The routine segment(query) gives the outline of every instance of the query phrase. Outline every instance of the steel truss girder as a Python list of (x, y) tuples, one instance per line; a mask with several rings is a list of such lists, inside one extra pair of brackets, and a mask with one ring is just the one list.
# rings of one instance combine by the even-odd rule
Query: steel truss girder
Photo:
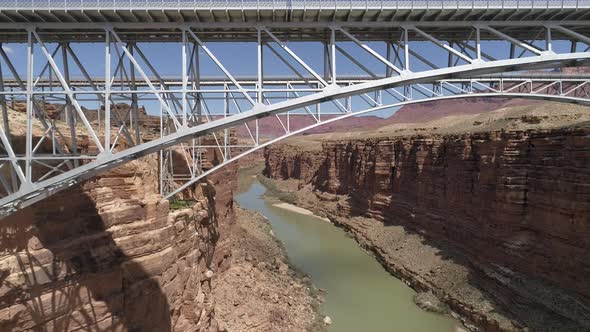
[[(588, 81), (583, 78), (532, 79), (483, 78), (477, 76), (520, 70), (578, 65), (590, 59), (590, 51), (556, 53), (552, 47), (551, 31), (559, 31), (576, 43), (590, 43), (588, 37), (568, 28), (550, 23), (535, 24), (546, 31), (546, 47), (533, 46), (527, 41), (522, 41), (495, 26), (480, 24), (465, 25), (475, 31), (474, 38), (455, 44), (422, 29), (423, 24), (404, 23), (394, 58), (382, 55), (343, 26), (332, 25), (328, 26), (324, 60), (327, 65), (322, 76), (267, 26), (252, 27), (256, 31), (258, 52), (257, 75), (251, 82), (244, 82), (232, 74), (189, 25), (176, 27), (182, 36), (182, 79), (166, 82), (135, 43), (126, 43), (121, 32), (112, 26), (102, 26), (105, 41), (105, 75), (103, 79), (90, 77), (68, 44), (61, 45), (65, 68), (60, 68), (54, 58), (58, 51), (51, 53), (44, 44), (47, 36), (32, 26), (26, 31), (28, 38), (28, 61), (26, 87), (15, 72), (15, 82), (3, 85), (2, 97), (26, 96), (27, 105), (26, 156), (11, 151), (10, 130), (0, 134), (0, 138), (8, 155), (0, 160), (11, 164), (21, 185), (19, 191), (11, 192), (4, 178), (0, 178), (7, 195), (0, 200), (0, 215), (28, 205), (68, 186), (98, 175), (120, 164), (192, 139), (192, 144), (182, 145), (181, 150), (189, 169), (191, 182), (205, 174), (198, 164), (200, 151), (207, 147), (200, 143), (200, 137), (211, 133), (224, 161), (232, 160), (228, 127), (245, 125), (255, 147), (260, 145), (258, 119), (273, 115), (287, 136), (301, 129), (291, 130), (288, 112), (302, 110), (313, 118), (316, 126), (327, 122), (321, 116), (328, 113), (319, 107), (326, 102), (332, 103), (340, 116), (365, 113), (366, 109), (354, 109), (352, 99), (358, 97), (372, 109), (384, 108), (382, 94), (387, 94), (398, 101), (388, 106), (431, 100), (477, 96), (503, 96), (547, 99), (578, 103), (588, 103)], [(70, 121), (72, 153), (65, 153), (54, 137), (60, 130), (39, 109), (37, 98), (64, 98), (73, 107), (99, 152), (96, 156), (77, 153), (75, 120)], [(132, 100), (132, 108), (137, 106), (138, 96), (147, 100), (150, 95), (160, 104), (160, 138), (141, 143), (137, 111), (128, 109), (122, 119), (115, 112), (116, 126), (111, 123), (111, 106), (115, 97)], [(448, 67), (417, 71), (412, 57), (423, 62), (430, 62), (411, 48), (409, 30), (422, 41), (430, 42), (449, 54)], [(487, 55), (482, 48), (480, 32), (484, 30), (507, 42), (530, 52), (534, 56), (513, 58), (495, 59)], [(272, 50), (299, 78), (277, 83), (264, 76), (262, 50), (264, 46)], [(376, 74), (337, 45), (339, 41), (351, 42), (380, 63), (386, 70), (386, 75)], [(227, 77), (212, 83), (201, 79), (198, 58), (201, 49)], [(101, 120), (100, 109), (97, 116), (99, 127), (96, 131), (79, 105), (90, 96), (96, 96), (104, 108), (104, 131), (100, 127)], [(365, 78), (346, 80), (336, 69), (337, 50), (368, 74)], [(37, 79), (33, 74), (33, 48), (36, 44), (40, 48), (48, 62)], [(69, 53), (85, 77), (83, 81), (73, 81), (69, 74), (66, 57)], [(51, 138), (55, 149), (51, 157), (36, 153), (40, 143)], [(33, 121), (38, 119), (46, 130), (37, 144), (33, 144)], [(278, 44), (287, 55), (312, 76), (308, 79), (270, 44)], [(50, 169), (36, 181), (32, 180), (32, 162)], [(212, 113), (208, 101), (223, 100), (223, 112)], [(121, 135), (125, 136), (132, 147), (116, 151)], [(116, 70), (111, 74), (111, 49), (118, 53)], [(136, 120), (136, 138), (132, 138), (127, 129)], [(271, 94), (286, 93), (285, 99), (275, 103)], [(156, 78), (155, 82), (147, 74), (139, 60), (143, 61)], [(195, 46), (189, 62), (187, 48), (190, 42)], [(240, 101), (247, 101), (249, 110), (243, 110)], [(134, 75), (136, 71), (143, 80), (136, 82)], [(254, 133), (247, 123), (256, 122)], [(111, 130), (119, 131), (111, 142)], [(26, 168), (23, 173), (20, 165), (24, 160)], [(1, 54), (11, 70), (6, 54)], [(82, 158), (89, 163), (78, 166)], [(209, 84), (209, 89), (202, 88), (200, 84)], [(231, 114), (230, 108), (237, 109), (237, 114)], [(46, 71), (48, 79), (41, 78)], [(130, 60), (127, 68), (124, 59)], [(285, 88), (275, 88), (284, 84)]]

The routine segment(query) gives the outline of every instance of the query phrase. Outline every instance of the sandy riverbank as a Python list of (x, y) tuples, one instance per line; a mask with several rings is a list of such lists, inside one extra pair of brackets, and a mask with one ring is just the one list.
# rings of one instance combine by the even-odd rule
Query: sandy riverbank
[(327, 222), (331, 222), (329, 218), (323, 217), (316, 215), (312, 211), (292, 204), (283, 202), (284, 203), (281, 203), (273, 204), (273, 206), (293, 212), (298, 213), (304, 215), (310, 215)]

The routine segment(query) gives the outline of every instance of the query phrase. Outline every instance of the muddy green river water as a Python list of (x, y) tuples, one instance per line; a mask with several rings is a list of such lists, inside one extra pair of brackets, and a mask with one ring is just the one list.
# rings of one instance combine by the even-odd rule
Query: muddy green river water
[(315, 285), (319, 288), (327, 291), (322, 309), (323, 313), (331, 317), (332, 324), (327, 331), (349, 332), (382, 331), (418, 332), (448, 332), (456, 331), (459, 324), (449, 317), (426, 312), (417, 307), (413, 302), (414, 291), (402, 282), (389, 274), (374, 258), (362, 250), (354, 240), (347, 236), (343, 230), (315, 216), (305, 215), (274, 206), (271, 202), (262, 197), (266, 190), (256, 179), (248, 175), (249, 179), (236, 196), (235, 201), (243, 208), (259, 212), (268, 218), (275, 235), (283, 244), (290, 260), (297, 268), (309, 275)]

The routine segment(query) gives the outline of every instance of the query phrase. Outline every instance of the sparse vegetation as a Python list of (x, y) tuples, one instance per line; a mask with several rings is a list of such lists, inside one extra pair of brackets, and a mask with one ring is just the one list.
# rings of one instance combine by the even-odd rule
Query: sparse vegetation
[(184, 200), (180, 199), (172, 198), (169, 203), (169, 206), (170, 210), (178, 210), (190, 207), (196, 203), (196, 201), (192, 200)]
[(273, 197), (278, 199), (281, 201), (292, 204), (296, 204), (296, 195), (291, 192), (286, 192), (279, 189), (275, 182), (271, 179), (259, 174), (257, 177), (261, 184), (266, 187), (267, 191), (265, 195)]

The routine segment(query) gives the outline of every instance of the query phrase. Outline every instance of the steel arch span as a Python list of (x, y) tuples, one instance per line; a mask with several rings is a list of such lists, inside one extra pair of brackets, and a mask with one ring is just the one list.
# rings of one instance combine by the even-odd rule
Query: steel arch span
[[(407, 105), (427, 102), (468, 98), (527, 98), (590, 105), (590, 88), (590, 79), (570, 86), (570, 96), (553, 95), (536, 92), (520, 92), (530, 88), (514, 85), (509, 88), (515, 90), (508, 91), (456, 93), (446, 95), (442, 94), (422, 99), (408, 99), (407, 101), (384, 105), (380, 105), (352, 112), (338, 114), (324, 120), (314, 118), (315, 123), (298, 129), (292, 130), (282, 122), (280, 117), (276, 118), (286, 133), (274, 138), (255, 142), (251, 145), (232, 144), (230, 140), (220, 139), (214, 135), (218, 128), (227, 127), (221, 119), (212, 121), (202, 128), (191, 128), (190, 132), (180, 132), (113, 154), (113, 158), (96, 160), (43, 182), (33, 189), (27, 192), (18, 192), (2, 199), (0, 209), (0, 214), (2, 218), (20, 209), (26, 207), (66, 188), (97, 176), (125, 163), (155, 152), (160, 151), (160, 161), (167, 162), (164, 152), (183, 141), (193, 141), (184, 145), (180, 145), (180, 149), (185, 156), (186, 166), (191, 172), (187, 178), (185, 174), (174, 174), (174, 171), (161, 164), (161, 190), (165, 198), (170, 198), (180, 193), (213, 172), (243, 157), (269, 145), (317, 127), (351, 117)], [(220, 163), (207, 169), (203, 167), (203, 160), (197, 156), (210, 148), (219, 149), (223, 159)], [(194, 136), (202, 137), (211, 132), (217, 145), (210, 145), (194, 142)], [(232, 148), (241, 150), (238, 154), (232, 156)], [(447, 80), (444, 84), (452, 84)], [(256, 113), (253, 117), (260, 118)], [(319, 117), (323, 113), (316, 113)], [(288, 117), (286, 112), (283, 118)], [(178, 148), (173, 149), (178, 152)]]
[[(205, 170), (201, 168), (199, 173), (187, 178), (185, 174), (178, 175), (171, 171), (165, 175), (164, 180), (173, 183), (162, 187), (169, 190), (162, 192), (165, 198), (169, 199), (181, 193), (191, 186), (205, 178), (212, 173), (246, 156), (277, 142), (303, 133), (312, 129), (316, 128), (351, 117), (358, 116), (384, 110), (409, 105), (437, 101), (472, 98), (513, 98), (534, 99), (564, 102), (570, 102), (588, 104), (588, 102), (575, 97), (571, 98), (564, 98), (540, 94), (514, 93), (505, 94), (499, 93), (480, 93), (478, 94), (461, 94), (445, 96), (433, 97), (425, 99), (410, 100), (393, 104), (377, 106), (353, 113), (342, 114), (292, 131), (287, 131), (281, 135), (265, 141), (257, 145), (253, 145), (249, 147), (239, 145), (234, 147), (240, 148), (240, 152), (235, 155), (226, 157), (222, 162)], [(222, 146), (217, 148), (232, 148), (230, 144), (228, 147)]]
[[(204, 21), (176, 19), (170, 10), (164, 10), (165, 22), (135, 9), (125, 14), (113, 10), (113, 15), (136, 15), (131, 24), (101, 14), (94, 8), (68, 12), (55, 8), (39, 10), (0, 7), (0, 104), (2, 123), (0, 127), (0, 216), (4, 216), (67, 187), (96, 176), (123, 163), (156, 152), (160, 152), (162, 192), (167, 198), (244, 153), (313, 127), (347, 117), (407, 104), (441, 99), (494, 96), (545, 99), (585, 104), (590, 101), (590, 75), (545, 70), (549, 68), (585, 66), (590, 60), (590, 24), (576, 11), (566, 7), (544, 11), (554, 13), (541, 22), (531, 21), (521, 9), (496, 8), (493, 15), (488, 9), (474, 7), (466, 11), (442, 9), (387, 9), (391, 18), (404, 12), (405, 18), (387, 22), (382, 15), (368, 15), (358, 8), (330, 10), (330, 21), (323, 16), (274, 17), (265, 10), (253, 17), (252, 9), (242, 10), (242, 19), (231, 16)], [(274, 125), (285, 133), (269, 140), (258, 120), (267, 117), (274, 118)], [(182, 176), (173, 176), (173, 153), (180, 154), (188, 172)], [(212, 148), (219, 152), (219, 166), (204, 165), (203, 151)], [(242, 127), (248, 142), (234, 142), (233, 127)], [(295, 117), (306, 117), (311, 122), (296, 128), (291, 121)], [(533, 1), (529, 14), (538, 9)]]

